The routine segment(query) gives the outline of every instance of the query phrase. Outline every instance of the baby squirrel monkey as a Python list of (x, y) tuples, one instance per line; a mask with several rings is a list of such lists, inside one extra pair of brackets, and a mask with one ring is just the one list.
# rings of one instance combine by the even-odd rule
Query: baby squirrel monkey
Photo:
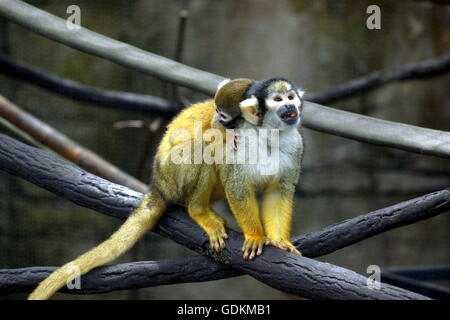
[(242, 111), (239, 104), (245, 99), (245, 95), (252, 84), (257, 81), (245, 78), (238, 78), (231, 80), (227, 79), (220, 83), (214, 98), (215, 105), (219, 123), (228, 129), (232, 129), (230, 139), (232, 139), (232, 148), (235, 152), (237, 149), (237, 144), (238, 134), (236, 129), (240, 127), (245, 120), (241, 115)]
[[(213, 100), (195, 104), (181, 112), (169, 125), (156, 154), (153, 167), (153, 178), (150, 190), (142, 199), (138, 207), (111, 237), (96, 247), (58, 269), (41, 282), (28, 299), (48, 299), (65, 284), (72, 275), (74, 268), (82, 274), (112, 261), (130, 249), (144, 234), (155, 226), (169, 204), (174, 203), (184, 205), (189, 215), (207, 234), (211, 247), (218, 252), (224, 248), (227, 236), (224, 219), (213, 210), (212, 206), (215, 201), (226, 199), (244, 235), (243, 257), (248, 260), (262, 254), (264, 245), (269, 245), (300, 254), (289, 240), (294, 192), (300, 174), (303, 149), (302, 139), (297, 129), (301, 117), (303, 92), (295, 87), (290, 81), (282, 78), (272, 78), (258, 82), (247, 79), (239, 79), (229, 82), (221, 87)], [(268, 159), (260, 159), (254, 164), (231, 163), (216, 161), (211, 164), (194, 162), (175, 164), (170, 154), (177, 148), (191, 147), (198, 143), (204, 146), (210, 143), (206, 138), (195, 134), (195, 123), (200, 124), (202, 130), (215, 129), (222, 133), (223, 140), (229, 139), (226, 133), (226, 126), (238, 129), (252, 129), (258, 132), (262, 129), (276, 130), (278, 134), (278, 144), (273, 146), (278, 147), (278, 171), (268, 175), (262, 174), (260, 169), (268, 163)], [(238, 139), (239, 148), (245, 148), (244, 139)], [(261, 196), (261, 206), (257, 200), (257, 196)], [(225, 148), (231, 148), (230, 144), (224, 144)]]

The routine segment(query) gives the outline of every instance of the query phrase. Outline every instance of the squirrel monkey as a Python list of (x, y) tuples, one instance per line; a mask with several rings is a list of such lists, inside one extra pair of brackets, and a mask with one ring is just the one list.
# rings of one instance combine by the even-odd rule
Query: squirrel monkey
[[(169, 204), (174, 203), (184, 205), (189, 215), (205, 232), (213, 249), (219, 251), (224, 248), (227, 236), (224, 219), (213, 210), (212, 205), (215, 201), (226, 199), (244, 235), (243, 257), (248, 260), (262, 254), (264, 245), (269, 245), (300, 254), (289, 240), (294, 190), (300, 174), (303, 149), (302, 138), (297, 129), (301, 117), (303, 92), (295, 87), (290, 81), (282, 78), (273, 78), (257, 82), (250, 80), (231, 81), (220, 89), (215, 99), (196, 104), (182, 111), (169, 125), (156, 154), (153, 167), (153, 178), (150, 190), (142, 199), (138, 207), (111, 237), (96, 247), (56, 270), (33, 291), (28, 299), (48, 299), (65, 284), (72, 274), (75, 267), (82, 274), (112, 261), (130, 249), (144, 234), (155, 226)], [(226, 128), (227, 120), (238, 126), (237, 130), (251, 129), (259, 133), (263, 129), (275, 130), (278, 134), (278, 143), (270, 146), (278, 148), (278, 159), (261, 158), (254, 164), (229, 163), (218, 161), (208, 165), (204, 160), (197, 163), (190, 157), (186, 163), (175, 164), (171, 155), (178, 148), (183, 151), (190, 150), (197, 143), (203, 146), (209, 146), (212, 140), (195, 134), (197, 123), (204, 132), (209, 129), (218, 130), (222, 135), (213, 138), (227, 141)], [(274, 160), (278, 165), (278, 170), (267, 175), (261, 173), (260, 169)], [(245, 139), (238, 139), (239, 149), (245, 149)], [(223, 161), (226, 152), (215, 154)], [(228, 118), (221, 117), (220, 112), (227, 112)], [(259, 206), (257, 199), (259, 195), (262, 200)], [(230, 144), (224, 144), (225, 148), (231, 148)]]

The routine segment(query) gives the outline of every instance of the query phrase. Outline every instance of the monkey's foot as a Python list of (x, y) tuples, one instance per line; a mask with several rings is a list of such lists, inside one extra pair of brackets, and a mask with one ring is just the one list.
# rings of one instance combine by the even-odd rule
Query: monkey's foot
[(244, 259), (248, 260), (252, 260), (255, 256), (258, 256), (262, 254), (263, 247), (266, 241), (267, 240), (265, 236), (249, 236), (245, 235), (245, 238), (244, 243), (242, 249)]
[(225, 227), (225, 220), (214, 212), (212, 211), (206, 211), (199, 214), (192, 216), (192, 217), (197, 223), (206, 233), (209, 239), (209, 242), (212, 249), (218, 252), (226, 247), (224, 239), (228, 238)]
[(218, 252), (225, 248), (226, 246), (225, 242), (224, 240), (228, 238), (228, 236), (224, 227), (213, 230), (208, 230), (207, 233), (208, 235), (211, 248)]
[(289, 241), (285, 240), (275, 240), (269, 239), (264, 243), (267, 245), (271, 245), (283, 250), (295, 253), (301, 255), (302, 255), (300, 251)]

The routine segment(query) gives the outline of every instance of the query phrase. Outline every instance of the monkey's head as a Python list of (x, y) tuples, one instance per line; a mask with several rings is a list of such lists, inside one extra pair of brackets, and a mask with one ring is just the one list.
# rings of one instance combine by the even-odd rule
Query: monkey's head
[(254, 80), (242, 78), (231, 80), (226, 80), (220, 84), (219, 83), (218, 89), (214, 98), (218, 120), (221, 124), (227, 128), (234, 128), (236, 121), (241, 116), (240, 102), (246, 99), (246, 93), (250, 86), (257, 82)]
[(271, 78), (253, 83), (246, 92), (246, 99), (241, 102), (240, 106), (243, 118), (247, 121), (258, 126), (283, 130), (298, 125), (300, 121), (303, 103), (302, 100), (304, 92), (300, 90), (289, 80), (282, 78)]

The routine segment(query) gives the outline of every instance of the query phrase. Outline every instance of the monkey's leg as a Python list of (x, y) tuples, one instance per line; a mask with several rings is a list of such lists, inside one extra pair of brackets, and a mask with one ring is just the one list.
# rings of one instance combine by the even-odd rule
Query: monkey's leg
[(226, 193), (227, 199), (231, 209), (236, 219), (244, 234), (245, 240), (242, 248), (244, 259), (253, 259), (256, 255), (261, 255), (266, 238), (260, 216), (258, 204), (254, 190), (246, 190), (244, 193), (237, 190), (233, 190), (232, 187), (226, 189)]
[(269, 186), (264, 190), (261, 208), (264, 227), (268, 239), (266, 243), (277, 247), (281, 249), (301, 254), (289, 240), (290, 236), (292, 217), (292, 213), (294, 190), (294, 185), (285, 183), (280, 185), (278, 184)]
[(225, 220), (212, 209), (211, 196), (213, 187), (211, 181), (208, 182), (203, 172), (202, 172), (196, 189), (190, 197), (188, 201), (187, 208), (188, 213), (193, 220), (207, 233), (210, 243), (211, 248), (217, 251), (219, 251), (225, 247), (225, 243), (224, 239), (228, 238), (225, 228)]

